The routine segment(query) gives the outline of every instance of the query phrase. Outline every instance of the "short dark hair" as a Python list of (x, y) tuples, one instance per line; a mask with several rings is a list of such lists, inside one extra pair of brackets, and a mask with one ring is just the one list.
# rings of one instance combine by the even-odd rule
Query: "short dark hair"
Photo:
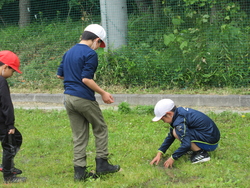
[(100, 37), (98, 37), (98, 36), (93, 33), (88, 31), (85, 31), (82, 33), (81, 40), (93, 40)]
[(171, 111), (174, 112), (175, 112), (175, 111), (177, 107), (175, 106), (174, 106)]

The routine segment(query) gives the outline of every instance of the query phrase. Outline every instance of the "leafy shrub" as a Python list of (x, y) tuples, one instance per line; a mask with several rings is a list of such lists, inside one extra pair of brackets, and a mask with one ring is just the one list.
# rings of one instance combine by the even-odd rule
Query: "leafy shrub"
[(118, 111), (122, 113), (127, 114), (131, 112), (130, 104), (126, 102), (123, 102), (119, 104), (118, 107)]

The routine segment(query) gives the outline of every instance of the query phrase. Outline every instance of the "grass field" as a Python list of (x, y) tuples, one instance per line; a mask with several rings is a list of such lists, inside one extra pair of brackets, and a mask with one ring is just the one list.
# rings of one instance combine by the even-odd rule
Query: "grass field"
[[(209, 116), (216, 122), (221, 132), (221, 139), (219, 147), (216, 151), (211, 152), (211, 161), (204, 163), (192, 165), (187, 154), (175, 162), (173, 169), (165, 169), (163, 166), (163, 159), (159, 166), (150, 166), (149, 163), (153, 158), (166, 135), (168, 131), (168, 125), (161, 122), (153, 123), (151, 120), (154, 114), (149, 113), (148, 108), (140, 107), (125, 114), (120, 111), (108, 110), (103, 111), (104, 116), (109, 128), (109, 145), (110, 159), (113, 164), (118, 164), (123, 168), (120, 172), (102, 177), (94, 181), (80, 182), (74, 182), (73, 177), (73, 148), (71, 131), (66, 111), (62, 111), (52, 110), (48, 111), (42, 110), (32, 110), (16, 109), (16, 126), (23, 135), (23, 145), (15, 160), (16, 166), (24, 171), (22, 175), (28, 178), (26, 183), (3, 185), (3, 187), (34, 188), (82, 188), (108, 188), (112, 187), (117, 188), (152, 188), (169, 187), (173, 188), (186, 187), (190, 188), (225, 187), (234, 187), (245, 188), (250, 186), (250, 164), (249, 151), (250, 145), (249, 141), (250, 129), (250, 113), (240, 114), (227, 111), (219, 114), (208, 112)], [(87, 159), (89, 168), (95, 171), (95, 155), (94, 138), (91, 132), (91, 138), (87, 149), (88, 157)], [(166, 159), (179, 145), (177, 140), (166, 153)]]

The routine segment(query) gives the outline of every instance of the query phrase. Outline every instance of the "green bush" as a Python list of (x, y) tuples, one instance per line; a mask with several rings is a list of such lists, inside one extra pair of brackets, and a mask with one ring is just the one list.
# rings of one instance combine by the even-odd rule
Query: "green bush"
[(130, 104), (126, 102), (123, 102), (119, 104), (118, 107), (118, 112), (120, 112), (126, 114), (130, 113), (131, 111)]

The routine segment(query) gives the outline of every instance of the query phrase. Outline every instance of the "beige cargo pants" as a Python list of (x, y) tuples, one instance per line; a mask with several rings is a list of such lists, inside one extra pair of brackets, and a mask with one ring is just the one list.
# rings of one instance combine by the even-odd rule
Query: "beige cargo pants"
[(92, 127), (93, 133), (95, 137), (96, 155), (97, 158), (102, 158), (106, 159), (108, 155), (108, 129), (103, 117), (102, 112), (97, 101), (93, 101), (74, 96), (69, 95), (65, 94), (65, 106), (69, 118), (72, 131), (73, 135), (74, 153), (74, 158), (73, 160), (74, 166), (79, 166), (83, 167), (87, 165), (86, 162), (86, 148), (88, 144), (89, 138), (89, 126), (91, 123)]

